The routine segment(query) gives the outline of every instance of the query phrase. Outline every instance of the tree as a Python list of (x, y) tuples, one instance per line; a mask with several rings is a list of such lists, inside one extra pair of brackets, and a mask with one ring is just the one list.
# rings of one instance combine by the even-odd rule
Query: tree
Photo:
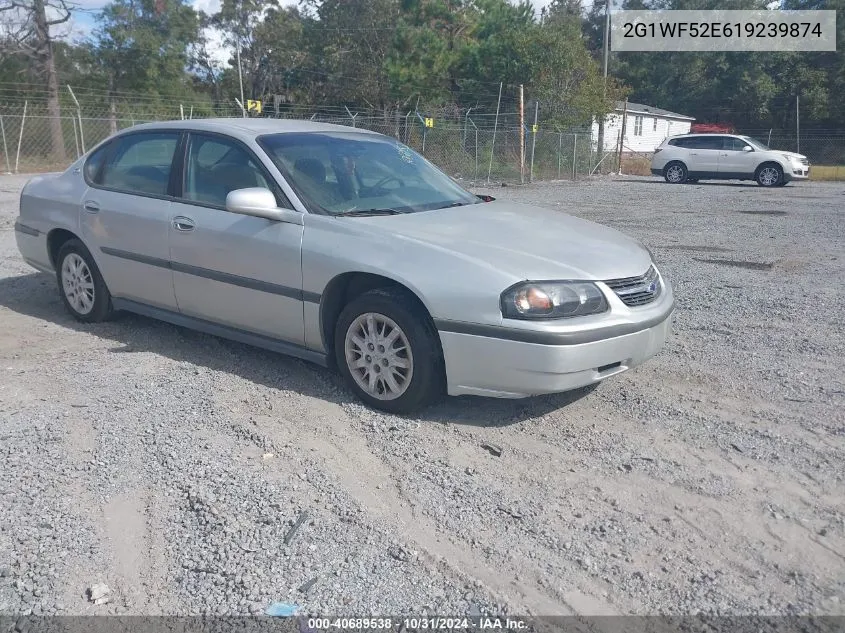
[(386, 68), (392, 49), (392, 33), (397, 28), (400, 12), (400, 0), (310, 0), (308, 4), (316, 19), (309, 20), (305, 28), (307, 41), (311, 43), (309, 53), (312, 64), (310, 82), (313, 87), (311, 95), (321, 101), (347, 105), (365, 105), (378, 109), (388, 109), (395, 95), (391, 94), (389, 73)]
[(595, 118), (602, 116), (613, 109), (615, 102), (626, 94), (624, 88), (611, 77), (606, 83), (598, 64), (591, 56), (582, 37), (580, 19), (570, 14), (559, 13), (552, 19), (548, 19), (525, 36), (522, 56), (529, 62), (532, 71), (530, 87), (536, 98), (540, 100), (544, 120), (561, 127), (588, 124)]
[(144, 94), (147, 98), (164, 95), (183, 94), (192, 84), (186, 72), (190, 61), (190, 52), (199, 40), (199, 17), (195, 10), (180, 0), (114, 0), (103, 9), (93, 41), (90, 45), (90, 54), (100, 73), (106, 78), (109, 94), (110, 115), (114, 129), (117, 96), (121, 93)]
[(460, 61), (466, 57), (466, 48), (472, 44), (477, 23), (477, 11), (473, 3), (468, 0), (402, 0), (400, 17), (391, 52), (386, 61), (386, 66), (395, 98), (409, 98), (415, 96), (424, 96), (429, 103), (455, 101), (460, 94)]
[[(4, 28), (3, 47), (0, 51), (0, 60), (9, 55), (22, 55), (26, 57), (35, 75), (44, 81), (47, 92), (47, 112), (49, 119), (52, 155), (59, 161), (65, 160), (66, 156), (61, 120), (61, 112), (58, 81), (54, 53), (54, 43), (51, 33), (51, 28), (68, 21), (71, 16), (70, 6), (63, 0), (0, 0), (0, 17), (4, 18), (3, 23)], [(48, 18), (48, 8), (56, 17)]]

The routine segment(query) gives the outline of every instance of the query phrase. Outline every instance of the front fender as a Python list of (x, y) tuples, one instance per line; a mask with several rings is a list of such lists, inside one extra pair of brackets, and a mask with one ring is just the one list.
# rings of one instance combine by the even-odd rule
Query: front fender
[(493, 325), (501, 324), (502, 317), (499, 304), (500, 292), (520, 280), (485, 263), (447, 249), (410, 238), (397, 236), (356, 224), (353, 218), (340, 219), (312, 215), (306, 217), (302, 251), (303, 289), (306, 294), (321, 295), (331, 280), (344, 273), (357, 272), (373, 274), (388, 278), (406, 287), (418, 297), (433, 318), (475, 322)]

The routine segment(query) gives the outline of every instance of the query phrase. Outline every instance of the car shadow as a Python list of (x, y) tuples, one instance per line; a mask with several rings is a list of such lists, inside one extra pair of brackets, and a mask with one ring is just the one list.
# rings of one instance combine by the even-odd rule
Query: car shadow
[[(54, 276), (44, 273), (32, 273), (20, 276), (0, 278), (0, 305), (14, 312), (113, 342), (114, 346), (107, 348), (110, 353), (125, 354), (127, 364), (131, 364), (133, 354), (147, 352), (213, 371), (223, 372), (275, 389), (292, 391), (338, 404), (352, 403), (362, 406), (335, 371), (298, 359), (129, 313), (120, 313), (114, 320), (96, 324), (82, 324), (69, 315), (61, 301)], [(516, 424), (567, 406), (586, 396), (595, 389), (595, 384), (586, 388), (564, 393), (517, 400), (483, 398), (467, 396), (447, 397), (409, 418), (420, 421), (446, 424), (451, 423), (485, 427), (498, 427)]]
[[(763, 189), (755, 182), (705, 181), (700, 181), (696, 182), (690, 182), (680, 183), (681, 185), (694, 186), (732, 187), (753, 187)], [(676, 184), (667, 183), (661, 177), (656, 177), (652, 180), (644, 178), (640, 179), (626, 178), (615, 178), (613, 182), (666, 185), (679, 186)]]

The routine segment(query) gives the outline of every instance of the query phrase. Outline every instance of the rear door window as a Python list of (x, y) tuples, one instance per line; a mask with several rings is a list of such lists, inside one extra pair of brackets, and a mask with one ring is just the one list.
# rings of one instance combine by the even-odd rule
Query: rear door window
[(723, 137), (719, 136), (701, 136), (697, 137), (694, 137), (694, 142), (691, 147), (695, 149), (706, 150), (721, 150), (723, 145)]
[(117, 146), (103, 169), (99, 184), (104, 187), (128, 193), (157, 196), (167, 196), (174, 154), (179, 140), (180, 132), (152, 132), (132, 134), (116, 141)]

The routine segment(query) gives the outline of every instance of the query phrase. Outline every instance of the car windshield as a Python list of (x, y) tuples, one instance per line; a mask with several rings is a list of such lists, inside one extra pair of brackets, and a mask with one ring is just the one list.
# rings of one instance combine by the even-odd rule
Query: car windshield
[(770, 148), (765, 144), (756, 139), (746, 136), (741, 138), (746, 141), (750, 144), (757, 149), (765, 151), (770, 151)]
[(306, 133), (284, 133), (262, 136), (257, 140), (311, 211), (333, 215), (377, 212), (408, 213), (482, 202), (479, 198), (465, 190), (423, 157), (408, 147), (388, 137), (366, 133), (347, 132), (310, 132)]

